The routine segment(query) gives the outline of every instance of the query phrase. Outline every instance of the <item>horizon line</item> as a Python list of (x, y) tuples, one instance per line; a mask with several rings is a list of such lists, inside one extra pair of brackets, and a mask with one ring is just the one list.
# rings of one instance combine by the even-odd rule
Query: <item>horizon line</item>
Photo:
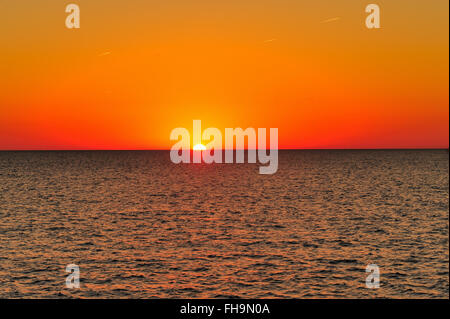
[[(36, 152), (43, 151), (41, 152), (62, 151), (121, 151), (171, 151), (170, 149), (148, 148), (125, 149), (115, 149), (111, 148), (99, 149), (80, 148), (80, 149), (75, 148), (73, 149), (0, 149), (0, 152)], [(381, 147), (379, 148), (278, 148), (277, 151), (292, 151), (327, 150), (386, 150), (449, 150), (449, 147), (409, 147), (389, 148), (385, 148)], [(257, 151), (259, 149), (233, 149), (233, 151), (237, 151), (244, 150), (244, 151), (253, 150)], [(230, 149), (220, 149), (221, 151), (225, 151)], [(271, 150), (275, 150), (273, 149), (266, 149), (266, 151)], [(190, 151), (194, 151), (192, 148)]]

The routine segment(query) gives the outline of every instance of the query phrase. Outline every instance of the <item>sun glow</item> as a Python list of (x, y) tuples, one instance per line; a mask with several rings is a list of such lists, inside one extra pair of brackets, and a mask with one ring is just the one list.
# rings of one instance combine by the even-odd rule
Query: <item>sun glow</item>
[(194, 151), (202, 151), (206, 150), (206, 147), (202, 144), (196, 144), (193, 148)]

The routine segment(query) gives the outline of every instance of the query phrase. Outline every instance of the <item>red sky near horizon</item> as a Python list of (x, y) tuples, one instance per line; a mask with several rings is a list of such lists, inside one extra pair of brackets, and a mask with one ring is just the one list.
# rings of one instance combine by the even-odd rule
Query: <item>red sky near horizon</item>
[[(0, 150), (47, 149), (170, 149), (174, 142), (169, 139), (172, 128), (183, 127), (192, 130), (193, 119), (202, 119), (202, 127), (279, 128), (279, 148), (448, 148), (449, 142), (449, 4), (447, 0), (349, 1), (230, 0), (226, 1), (101, 0), (87, 1), (40, 0), (30, 2), (6, 1), (0, 2)], [(381, 30), (365, 28), (365, 5), (376, 2), (381, 7)], [(72, 1), (81, 8), (81, 29), (68, 30), (65, 26), (65, 6)]]

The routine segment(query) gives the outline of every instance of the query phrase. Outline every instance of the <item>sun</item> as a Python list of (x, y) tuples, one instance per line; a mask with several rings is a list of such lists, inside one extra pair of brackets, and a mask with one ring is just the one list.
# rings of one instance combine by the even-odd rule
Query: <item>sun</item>
[(193, 148), (194, 151), (202, 151), (206, 150), (206, 147), (202, 144), (196, 144)]

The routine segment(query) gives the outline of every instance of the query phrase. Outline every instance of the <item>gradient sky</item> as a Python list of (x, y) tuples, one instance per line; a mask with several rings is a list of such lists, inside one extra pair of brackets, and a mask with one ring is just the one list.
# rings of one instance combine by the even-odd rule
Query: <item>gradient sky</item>
[[(192, 130), (192, 120), (200, 118), (204, 127), (279, 127), (279, 148), (449, 148), (449, 83), (448, 0), (400, 0), (393, 1), (325, 0), (229, 0), (225, 1), (183, 0), (52, 0), (26, 1), (1, 0), (0, 5), (0, 149), (168, 149), (174, 143), (169, 140), (170, 131), (179, 126)], [(381, 8), (381, 30), (370, 30), (365, 27), (365, 5), (376, 2)], [(81, 11), (81, 29), (71, 31), (65, 27), (65, 6), (69, 3), (79, 4)]]

